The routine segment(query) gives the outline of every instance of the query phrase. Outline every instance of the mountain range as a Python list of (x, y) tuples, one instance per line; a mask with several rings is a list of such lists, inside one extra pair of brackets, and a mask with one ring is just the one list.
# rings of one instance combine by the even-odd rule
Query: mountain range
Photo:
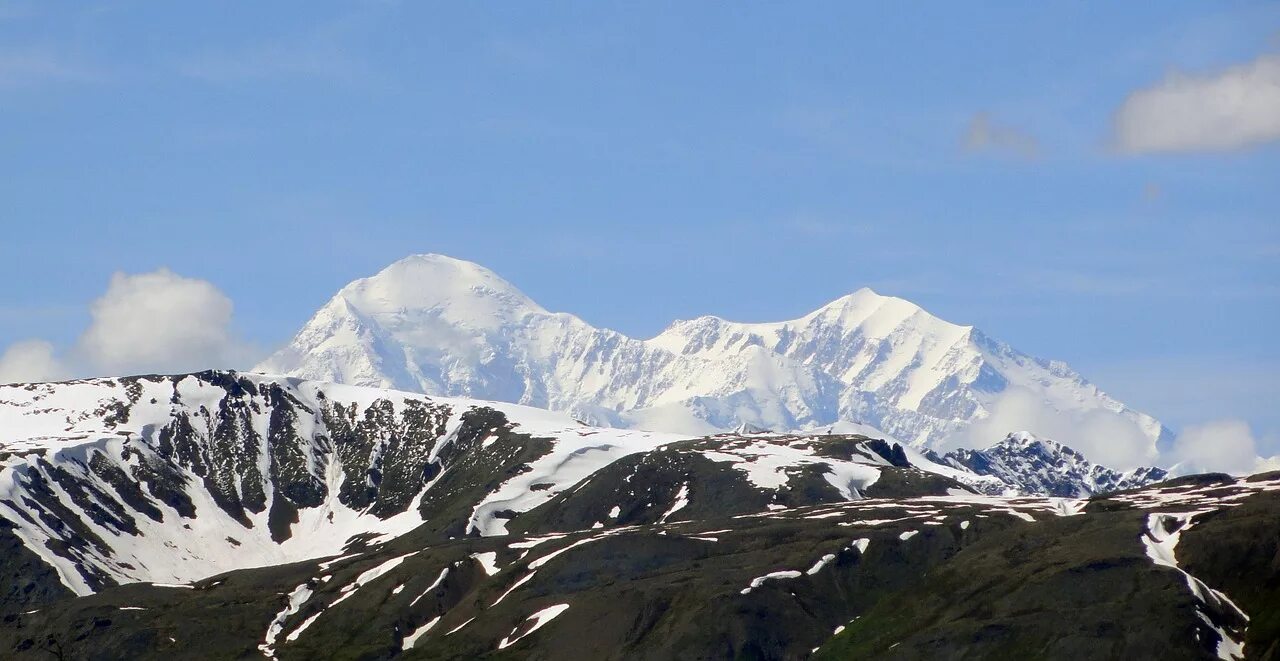
[(969, 327), (944, 322), (908, 302), (861, 289), (795, 321), (746, 325), (709, 317), (676, 323), (652, 339), (638, 340), (545, 310), (486, 268), (452, 258), (422, 254), (341, 289), (282, 350), (251, 372), (220, 370), (0, 386), (0, 596), (0, 651), (6, 658), (559, 659), (1275, 658), (1280, 652), (1280, 535), (1280, 472), (1241, 478), (1212, 474), (1173, 478), (1160, 468), (1106, 468), (1063, 442), (1014, 428), (975, 447), (953, 447), (995, 428), (1012, 393), (1091, 433), (1127, 425), (1153, 450), (1169, 433), (1159, 422), (1110, 398), (1062, 363), (1031, 358)]
[[(1098, 417), (1129, 429), (1142, 441), (1148, 461), (1172, 435), (1161, 423), (1116, 401), (1061, 362), (1032, 358), (972, 327), (949, 323), (904, 300), (861, 289), (796, 320), (767, 323), (740, 323), (709, 316), (674, 323), (654, 337), (643, 341), (591, 325), (571, 314), (549, 312), (493, 272), (476, 264), (440, 255), (414, 255), (344, 287), (307, 322), (290, 343), (254, 369), (319, 381), (509, 402), (564, 412), (590, 424), (698, 435), (727, 431), (743, 425), (780, 431), (814, 430), (855, 423), (923, 450), (949, 447), (976, 423), (991, 417), (1003, 397), (1017, 392), (1050, 413), (1081, 422), (1065, 428), (1095, 428)], [(998, 436), (964, 444), (985, 446), (1018, 429), (1003, 429)]]

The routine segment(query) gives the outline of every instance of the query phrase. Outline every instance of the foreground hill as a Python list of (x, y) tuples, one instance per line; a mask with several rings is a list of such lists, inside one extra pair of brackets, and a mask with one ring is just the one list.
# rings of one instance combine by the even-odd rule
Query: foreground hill
[(861, 289), (796, 320), (772, 323), (736, 323), (710, 316), (675, 323), (654, 338), (641, 340), (592, 326), (570, 314), (548, 312), (508, 282), (479, 265), (439, 255), (418, 255), (396, 262), (378, 274), (348, 284), (320, 309), (287, 346), (255, 369), (322, 381), (512, 402), (561, 411), (598, 425), (662, 430), (699, 435), (727, 431), (744, 424), (775, 430), (817, 429), (844, 421), (864, 423), (923, 449), (938, 448), (938, 443), (990, 415), (1005, 395), (1032, 402), (1056, 418), (1076, 422), (1064, 431), (1087, 427), (1125, 434), (1149, 458), (1170, 433), (1155, 419), (1125, 407), (1062, 363), (1029, 357), (971, 327), (948, 323), (907, 301)]
[(698, 438), (589, 427), (560, 414), (518, 406), (224, 372), (0, 387), (0, 649), (21, 658), (479, 658), (796, 658), (1080, 656), (1214, 657), (1240, 650), (1262, 659), (1277, 639), (1277, 552), (1280, 474), (1241, 480), (1211, 475), (1085, 498), (983, 494), (1058, 493), (1067, 474), (1072, 496), (1149, 482), (1158, 472), (1110, 473), (1060, 445), (1018, 434), (986, 451), (937, 456), (866, 436), (731, 433)]

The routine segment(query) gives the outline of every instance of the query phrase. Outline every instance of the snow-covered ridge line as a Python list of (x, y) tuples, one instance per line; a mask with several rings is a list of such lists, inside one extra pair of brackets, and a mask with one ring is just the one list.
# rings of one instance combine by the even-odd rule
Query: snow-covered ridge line
[[(680, 437), (615, 429), (593, 430), (565, 415), (516, 405), (302, 381), (292, 378), (210, 371), (194, 375), (129, 377), (0, 387), (0, 515), (14, 524), (13, 532), (27, 548), (56, 569), (62, 583), (79, 595), (116, 583), (143, 581), (181, 584), (228, 570), (337, 555), (357, 536), (378, 544), (421, 526), (420, 500), (462, 455), (481, 450), (498, 430), (481, 411), (497, 411), (497, 420), (522, 434), (551, 440), (551, 452), (527, 474), (480, 503), (481, 519), (486, 508), (525, 511), (618, 456), (649, 449)], [(570, 456), (587, 444), (611, 448), (572, 462)], [(471, 446), (454, 449), (462, 435)]]
[(1017, 391), (1062, 414), (1120, 419), (1150, 442), (1150, 450), (1169, 433), (1159, 422), (1114, 400), (1062, 363), (1029, 357), (969, 326), (943, 321), (908, 301), (861, 289), (792, 321), (741, 324), (710, 316), (675, 323), (654, 338), (638, 339), (590, 325), (571, 314), (548, 312), (494, 272), (475, 264), (439, 255), (415, 255), (394, 263), (376, 275), (349, 283), (312, 317), (287, 346), (255, 368), (317, 380), (509, 401), (565, 412), (596, 425), (663, 430), (696, 436), (740, 428), (798, 430), (861, 422), (922, 448), (929, 447), (989, 416), (1004, 394)]

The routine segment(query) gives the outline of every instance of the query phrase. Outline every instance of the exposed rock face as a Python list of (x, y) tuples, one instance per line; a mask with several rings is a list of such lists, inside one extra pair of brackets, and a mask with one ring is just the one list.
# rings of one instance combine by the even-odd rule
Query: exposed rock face
[(1011, 489), (1013, 493), (1025, 495), (1038, 494), (1074, 498), (1139, 487), (1165, 480), (1169, 474), (1162, 469), (1147, 467), (1121, 472), (1090, 462), (1077, 451), (1051, 440), (1038, 438), (1026, 432), (1019, 432), (984, 450), (959, 449), (942, 456), (930, 455), (933, 459), (961, 469), (967, 469), (980, 475), (994, 477), (998, 482), (978, 486), (988, 493), (993, 488)]

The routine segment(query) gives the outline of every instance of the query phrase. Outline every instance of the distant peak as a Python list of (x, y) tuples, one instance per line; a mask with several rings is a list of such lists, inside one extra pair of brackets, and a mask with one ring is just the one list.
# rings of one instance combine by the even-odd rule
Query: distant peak
[(920, 307), (908, 300), (880, 294), (868, 287), (864, 287), (829, 302), (810, 313), (806, 318), (836, 315), (842, 317), (852, 316), (864, 318), (882, 311), (892, 311), (895, 316), (904, 317), (923, 311)]
[(868, 287), (863, 287), (836, 299), (819, 308), (818, 311), (869, 308), (877, 308), (889, 306), (916, 311), (923, 309), (911, 301), (898, 297), (881, 294)]
[(423, 270), (431, 270), (441, 275), (446, 275), (498, 280), (513, 288), (515, 288), (491, 270), (477, 263), (437, 253), (413, 254), (394, 262), (382, 270), (375, 278), (386, 274), (419, 272)]
[[(373, 276), (352, 282), (339, 293), (356, 308), (367, 313), (404, 309), (451, 308), (474, 321), (484, 323), (483, 315), (508, 316), (513, 313), (545, 311), (516, 287), (493, 271), (476, 263), (436, 253), (411, 255), (394, 262)], [(485, 301), (484, 306), (474, 307), (478, 301)]]
[(743, 422), (733, 430), (732, 434), (743, 435), (763, 435), (773, 433), (771, 429), (757, 425), (745, 422)]
[(418, 254), (412, 254), (393, 262), (390, 266), (407, 263), (431, 263), (470, 267), (488, 270), (476, 263), (447, 255), (438, 253), (420, 253)]
[(841, 304), (868, 302), (877, 302), (889, 298), (878, 293), (869, 287), (863, 287), (834, 300), (823, 307), (829, 307)]
[[(1009, 434), (1002, 442), (1009, 444), (1028, 445), (1038, 441), (1043, 441), (1048, 439), (1042, 439), (1029, 431), (1018, 431)], [(1050, 443), (1057, 444), (1053, 441), (1047, 441)]]
[(1084, 459), (1083, 455), (1073, 448), (1054, 440), (1041, 437), (1029, 431), (1020, 431), (1011, 433), (1004, 439), (991, 446), (988, 450), (1033, 450), (1038, 448), (1044, 452), (1054, 455), (1059, 455), (1063, 454)]

